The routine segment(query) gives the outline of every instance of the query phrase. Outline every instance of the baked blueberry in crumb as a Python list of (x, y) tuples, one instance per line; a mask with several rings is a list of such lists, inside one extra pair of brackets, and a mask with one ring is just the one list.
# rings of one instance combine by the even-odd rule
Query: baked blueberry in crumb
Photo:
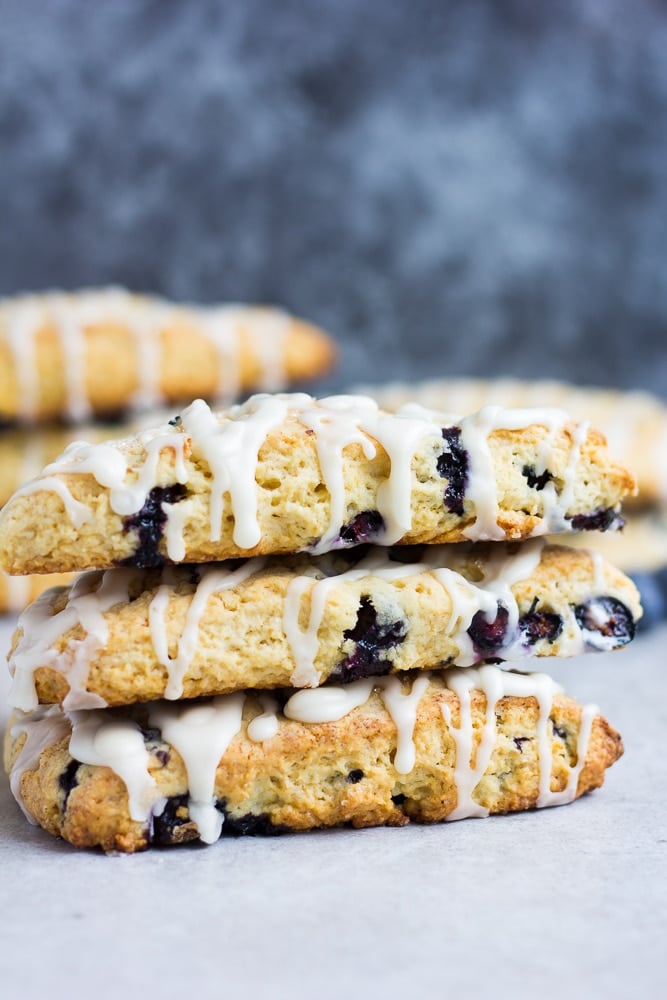
[(621, 601), (610, 596), (592, 598), (574, 607), (575, 618), (582, 631), (585, 641), (590, 647), (601, 650), (608, 650), (627, 645), (635, 636), (635, 623), (631, 612)]
[(368, 597), (362, 597), (354, 628), (344, 632), (344, 640), (352, 640), (355, 644), (355, 649), (346, 659), (337, 665), (330, 678), (346, 683), (368, 676), (385, 674), (391, 670), (391, 662), (386, 657), (387, 651), (399, 645), (403, 640), (407, 632), (407, 624), (404, 619), (380, 623), (376, 609)]
[(355, 784), (360, 782), (364, 778), (364, 774), (363, 770), (359, 769), (353, 769), (348, 773), (346, 781), (350, 783)]
[(462, 516), (464, 512), (464, 500), (469, 470), (469, 454), (461, 445), (461, 429), (457, 427), (442, 428), (442, 436), (447, 448), (437, 459), (437, 470), (439, 475), (448, 480), (444, 495), (444, 503), (448, 510), (452, 513)]
[(551, 719), (552, 723), (553, 734), (557, 737), (567, 743), (568, 735), (569, 735), (567, 730), (556, 726), (555, 722)]
[(239, 817), (231, 816), (226, 809), (226, 802), (223, 798), (216, 803), (216, 808), (223, 813), (224, 817), (221, 835), (231, 837), (252, 836), (268, 837), (281, 835), (292, 831), (286, 826), (272, 823), (269, 817), (264, 814), (256, 814), (248, 813)]
[(190, 820), (188, 806), (188, 795), (184, 795), (169, 797), (161, 814), (153, 817), (152, 835), (151, 839), (154, 844), (163, 846), (197, 839), (196, 829)]
[(621, 515), (612, 508), (600, 509), (589, 514), (576, 514), (569, 519), (574, 531), (588, 531), (597, 530), (601, 531), (614, 530), (619, 530), (624, 526), (625, 522)]
[(522, 471), (523, 476), (527, 479), (528, 486), (539, 491), (543, 490), (547, 483), (553, 479), (553, 475), (547, 470), (538, 475), (534, 466), (528, 465), (524, 465)]
[(499, 650), (505, 642), (509, 615), (508, 609), (499, 602), (496, 617), (489, 621), (484, 611), (478, 611), (473, 617), (467, 632), (471, 639), (476, 652), (483, 658), (489, 657)]
[(341, 547), (354, 546), (372, 541), (377, 538), (383, 532), (385, 525), (381, 514), (374, 510), (367, 510), (360, 513), (340, 529), (338, 542)]
[(520, 753), (523, 753), (523, 743), (531, 741), (529, 737), (513, 737), (513, 741), (516, 747)]
[(71, 792), (78, 784), (78, 771), (80, 766), (80, 762), (72, 759), (65, 769), (60, 775), (58, 781), (63, 794), (62, 810), (63, 814), (66, 808), (68, 799)]
[(167, 560), (159, 551), (158, 546), (163, 533), (167, 515), (162, 508), (162, 504), (175, 504), (184, 499), (188, 492), (183, 484), (175, 484), (165, 487), (155, 487), (149, 492), (141, 509), (136, 513), (123, 519), (123, 532), (137, 531), (139, 543), (133, 555), (119, 561), (119, 565), (131, 566), (143, 569), (163, 566)]
[(392, 801), (395, 805), (400, 806), (405, 802), (406, 798), (405, 794), (399, 793), (391, 797)]
[(558, 613), (537, 611), (538, 598), (535, 598), (529, 611), (520, 617), (518, 625), (520, 635), (525, 642), (533, 646), (539, 641), (552, 643), (561, 635), (563, 628), (563, 619)]

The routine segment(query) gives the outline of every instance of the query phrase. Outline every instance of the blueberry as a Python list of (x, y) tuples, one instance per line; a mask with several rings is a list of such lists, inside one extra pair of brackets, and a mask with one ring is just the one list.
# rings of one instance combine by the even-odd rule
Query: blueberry
[(364, 777), (364, 771), (360, 769), (353, 769), (348, 773), (346, 781), (353, 784), (359, 783)]
[(543, 490), (547, 483), (553, 479), (553, 475), (547, 470), (538, 475), (534, 466), (528, 465), (523, 465), (522, 473), (527, 480), (529, 487), (539, 491)]
[(478, 611), (473, 617), (467, 632), (472, 640), (476, 652), (483, 658), (491, 656), (501, 648), (505, 642), (509, 613), (507, 608), (499, 602), (496, 615), (493, 620), (489, 621), (484, 611)]
[(574, 607), (575, 616), (584, 636), (587, 645), (594, 649), (608, 650), (624, 646), (634, 638), (635, 624), (630, 610), (619, 600), (610, 596), (595, 597)]
[(263, 814), (256, 814), (248, 813), (239, 817), (233, 817), (226, 812), (220, 801), (216, 807), (225, 813), (225, 818), (222, 828), (222, 836), (238, 837), (243, 836), (258, 836), (263, 837), (278, 836), (291, 832), (289, 828), (283, 825), (273, 824), (270, 818)]
[(368, 596), (361, 599), (355, 627), (344, 632), (344, 640), (352, 640), (355, 644), (355, 649), (345, 660), (338, 664), (330, 676), (345, 683), (365, 677), (387, 673), (391, 670), (391, 661), (386, 658), (387, 651), (399, 645), (403, 640), (407, 632), (407, 624), (403, 618), (383, 623), (379, 623), (377, 611)]
[(158, 548), (168, 515), (162, 509), (162, 504), (174, 504), (184, 499), (187, 494), (186, 486), (179, 484), (175, 484), (165, 487), (154, 487), (148, 494), (140, 511), (123, 519), (123, 532), (137, 531), (139, 544), (132, 555), (120, 561), (118, 565), (131, 566), (144, 569), (163, 566), (166, 560)]
[(625, 523), (623, 518), (612, 508), (599, 509), (589, 514), (577, 514), (569, 518), (573, 529), (577, 531), (590, 531), (595, 530), (604, 531), (621, 529)]
[(168, 799), (161, 815), (153, 817), (152, 843), (165, 846), (197, 839), (198, 835), (195, 825), (190, 821), (188, 806), (188, 795), (178, 795)]
[(80, 766), (80, 762), (76, 760), (71, 760), (65, 769), (60, 775), (58, 780), (59, 786), (63, 793), (62, 812), (64, 815), (70, 793), (78, 784), (78, 771)]
[(536, 610), (538, 601), (536, 597), (529, 611), (520, 617), (518, 625), (519, 632), (524, 642), (530, 645), (534, 645), (539, 641), (553, 643), (560, 635), (563, 629), (563, 620), (559, 614), (550, 612), (540, 612)]
[(378, 537), (384, 530), (385, 525), (381, 513), (372, 509), (360, 513), (340, 529), (338, 540), (340, 547), (354, 546), (372, 541)]
[(522, 747), (524, 742), (530, 742), (530, 737), (514, 737), (513, 741), (516, 747), (520, 753), (524, 753)]
[(439, 475), (447, 480), (447, 484), (444, 495), (444, 503), (449, 511), (460, 516), (465, 512), (463, 503), (469, 472), (469, 454), (461, 445), (461, 429), (457, 427), (442, 428), (442, 436), (448, 449), (437, 458), (437, 470)]
[(406, 800), (405, 794), (399, 793), (391, 797), (392, 801), (395, 805), (399, 806), (403, 805)]
[(569, 735), (567, 729), (557, 727), (554, 721), (551, 720), (554, 735), (566, 743)]

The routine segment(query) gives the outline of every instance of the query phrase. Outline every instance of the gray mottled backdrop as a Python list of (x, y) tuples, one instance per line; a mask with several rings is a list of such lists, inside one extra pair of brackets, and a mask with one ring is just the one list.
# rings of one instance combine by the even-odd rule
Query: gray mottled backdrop
[(331, 386), (359, 378), (500, 373), (561, 376), (580, 381), (650, 387), (667, 396), (667, 7), (656, 0), (459, 0), (182, 0), (1, 0), (0, 10), (0, 292), (113, 282), (189, 300), (275, 300), (335, 331), (344, 346), (341, 371)]

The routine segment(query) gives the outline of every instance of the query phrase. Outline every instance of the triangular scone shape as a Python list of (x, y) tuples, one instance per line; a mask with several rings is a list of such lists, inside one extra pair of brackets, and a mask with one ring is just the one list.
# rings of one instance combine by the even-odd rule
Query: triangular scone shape
[(223, 834), (268, 834), (348, 824), (357, 827), (427, 822), (518, 811), (566, 803), (603, 783), (605, 771), (622, 753), (621, 739), (594, 707), (577, 705), (545, 674), (515, 674), (489, 666), (412, 675), (406, 678), (369, 678), (341, 688), (320, 688), (278, 698), (239, 693), (188, 704), (159, 702), (130, 709), (66, 714), (56, 707), (12, 719), (6, 732), (5, 761), (14, 794), (30, 819), (76, 846), (131, 852), (157, 844), (176, 844), (199, 838), (209, 843)]
[[(519, 544), (424, 546), (420, 551), (376, 548), (320, 557), (259, 558), (239, 563), (173, 567), (161, 571), (117, 570), (84, 574), (73, 587), (47, 592), (21, 616), (9, 662), (14, 678), (9, 702), (26, 711), (38, 703), (63, 702), (69, 710), (160, 699), (190, 698), (250, 688), (316, 687), (329, 680), (347, 683), (372, 675), (428, 668), (436, 664), (470, 665), (492, 658), (514, 661), (532, 656), (556, 657), (621, 647), (631, 640), (641, 609), (634, 584), (591, 552), (547, 545), (538, 539)], [(396, 557), (413, 556), (408, 565)]]
[(74, 444), (36, 480), (19, 490), (0, 513), (0, 563), (10, 573), (49, 572), (124, 565), (157, 566), (170, 562), (204, 562), (244, 556), (303, 551), (321, 552), (370, 541), (381, 544), (517, 539), (552, 532), (619, 526), (619, 501), (636, 487), (632, 475), (609, 456), (602, 436), (585, 425), (571, 424), (563, 412), (550, 410), (513, 411), (490, 407), (464, 419), (410, 407), (391, 416), (366, 397), (330, 397), (319, 402), (306, 395), (259, 395), (224, 413), (215, 414), (199, 399), (170, 423), (121, 442), (94, 445)]
[(225, 403), (252, 389), (276, 389), (324, 374), (332, 365), (336, 354), (333, 341), (321, 330), (276, 308), (235, 304), (199, 306), (176, 304), (159, 298), (133, 294), (119, 287), (67, 293), (44, 293), (0, 300), (0, 419), (29, 421), (65, 418), (78, 422), (89, 417), (186, 402), (198, 395)]

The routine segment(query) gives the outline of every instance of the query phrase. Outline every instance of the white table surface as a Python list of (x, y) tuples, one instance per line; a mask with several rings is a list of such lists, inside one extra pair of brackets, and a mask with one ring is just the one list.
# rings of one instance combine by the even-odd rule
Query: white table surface
[[(568, 998), (655, 998), (667, 996), (665, 953), (667, 946), (667, 683), (665, 653), (667, 626), (639, 639), (626, 651), (547, 666), (575, 697), (598, 703), (624, 737), (626, 752), (601, 790), (569, 806), (535, 813), (426, 827), (328, 832), (271, 839), (226, 839), (211, 847), (194, 846), (121, 857), (77, 851), (25, 822), (4, 780), (0, 780), (0, 899), (3, 916), (0, 938), (0, 994), (4, 1000), (37, 996), (183, 998), (339, 998), (351, 993), (363, 997), (421, 997)], [(0, 650), (4, 656), (13, 622), (0, 619)], [(3, 707), (8, 684), (3, 670), (0, 691)]]

